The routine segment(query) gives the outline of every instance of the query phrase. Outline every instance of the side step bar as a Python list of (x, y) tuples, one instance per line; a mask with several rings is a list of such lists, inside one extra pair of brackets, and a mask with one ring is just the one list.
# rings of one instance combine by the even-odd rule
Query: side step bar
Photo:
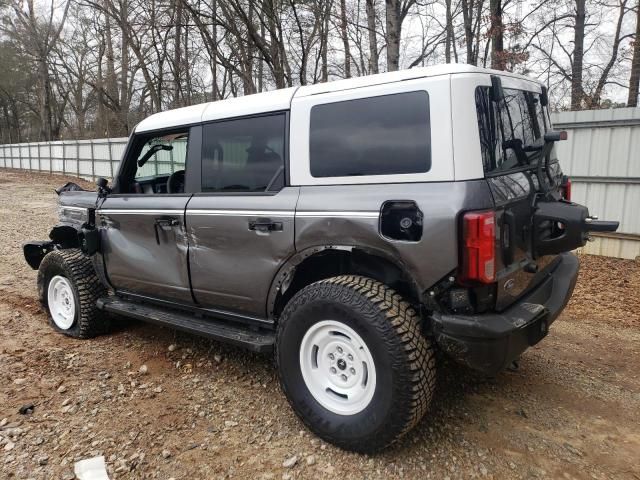
[(246, 327), (224, 323), (213, 319), (196, 317), (180, 311), (169, 310), (145, 304), (137, 303), (113, 296), (97, 299), (97, 307), (101, 310), (131, 318), (168, 327), (203, 336), (242, 347), (255, 352), (268, 353), (272, 351), (275, 341), (275, 336), (273, 332), (251, 330)]

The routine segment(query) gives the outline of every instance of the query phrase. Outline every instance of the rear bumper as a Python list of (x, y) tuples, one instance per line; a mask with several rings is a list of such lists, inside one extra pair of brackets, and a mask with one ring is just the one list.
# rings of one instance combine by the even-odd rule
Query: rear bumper
[(579, 262), (576, 256), (570, 253), (563, 253), (536, 288), (502, 313), (491, 313), (475, 315), (453, 315), (436, 313), (432, 314), (433, 324), (433, 332), (436, 342), (443, 351), (456, 360), (472, 368), (491, 375), (501, 371), (530, 346), (534, 345), (546, 336), (549, 327), (565, 307), (574, 289), (579, 268)]

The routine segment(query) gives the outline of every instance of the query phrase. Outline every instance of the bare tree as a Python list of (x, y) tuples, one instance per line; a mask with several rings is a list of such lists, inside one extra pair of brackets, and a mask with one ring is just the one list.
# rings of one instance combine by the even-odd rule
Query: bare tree
[(491, 68), (499, 70), (504, 70), (506, 66), (504, 51), (504, 40), (503, 9), (503, 0), (490, 0), (490, 20), (491, 24), (489, 34), (491, 41)]
[(583, 64), (586, 14), (585, 9), (585, 0), (575, 0), (574, 44), (573, 55), (571, 66), (571, 105), (572, 109), (580, 109), (584, 95), (582, 77), (583, 79)]
[(638, 100), (640, 81), (640, 0), (637, 1), (636, 8), (636, 19), (635, 36), (633, 44), (633, 53), (631, 65), (631, 71), (629, 83), (629, 91), (627, 103), (627, 106), (632, 107), (638, 107)]
[(379, 67), (378, 48), (376, 32), (376, 19), (375, 0), (365, 0), (366, 4), (366, 11), (368, 35), (369, 47), (369, 71), (374, 74), (379, 72)]
[(52, 79), (49, 70), (52, 52), (60, 36), (68, 11), (70, 2), (66, 1), (62, 6), (62, 12), (57, 23), (54, 2), (51, 3), (49, 12), (47, 17), (40, 17), (32, 0), (27, 0), (26, 2), (16, 1), (12, 5), (15, 23), (10, 23), (5, 31), (17, 41), (22, 43), (25, 51), (31, 56), (36, 67), (39, 90), (38, 103), (40, 130), (39, 137), (43, 140), (51, 140), (54, 135), (54, 126), (55, 122), (52, 104)]

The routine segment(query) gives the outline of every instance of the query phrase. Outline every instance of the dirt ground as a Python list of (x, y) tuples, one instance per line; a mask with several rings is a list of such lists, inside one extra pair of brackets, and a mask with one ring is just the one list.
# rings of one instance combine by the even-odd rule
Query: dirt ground
[[(271, 359), (182, 333), (137, 323), (125, 325), (112, 335), (82, 342), (53, 333), (35, 299), (35, 273), (24, 263), (20, 244), (27, 239), (45, 239), (57, 216), (53, 189), (68, 180), (62, 177), (0, 170), (0, 479), (73, 479), (73, 462), (97, 455), (105, 455), (111, 479), (157, 478), (166, 479), (264, 478), (422, 478), (444, 479), (473, 478), (640, 478), (640, 262), (581, 256), (583, 266), (575, 296), (546, 339), (523, 355), (519, 368), (488, 379), (446, 362), (440, 365), (437, 391), (430, 413), (416, 429), (391, 448), (373, 457), (347, 453), (317, 439), (297, 420), (280, 391)], [(32, 415), (20, 415), (19, 408), (28, 403), (36, 404)], [(282, 464), (293, 457), (298, 457), (292, 468)], [(147, 365), (148, 373), (140, 373), (140, 366)]]

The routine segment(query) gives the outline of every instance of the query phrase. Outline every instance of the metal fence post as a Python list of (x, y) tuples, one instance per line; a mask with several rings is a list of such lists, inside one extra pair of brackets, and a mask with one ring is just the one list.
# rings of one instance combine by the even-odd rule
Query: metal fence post
[(94, 140), (90, 138), (90, 142), (91, 162), (91, 169), (92, 181), (96, 182), (95, 170), (95, 166), (94, 145)]
[(77, 177), (80, 177), (80, 144), (78, 139), (76, 142), (76, 147), (77, 156), (76, 154), (77, 170)]
[(113, 159), (111, 139), (107, 139), (108, 145), (109, 160), (110, 172), (110, 177), (112, 181), (114, 176), (113, 171)]
[(53, 162), (52, 147), (51, 142), (48, 142), (49, 150), (49, 169), (51, 175), (53, 172)]

